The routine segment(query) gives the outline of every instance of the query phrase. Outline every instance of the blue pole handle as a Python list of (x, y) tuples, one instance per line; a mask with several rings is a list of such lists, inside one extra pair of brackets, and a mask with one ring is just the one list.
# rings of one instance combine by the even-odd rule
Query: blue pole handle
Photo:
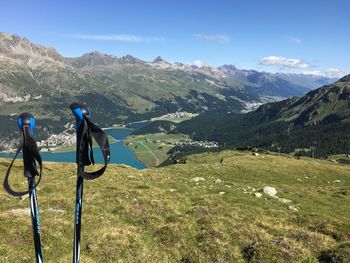
[(86, 104), (84, 103), (79, 103), (75, 102), (70, 105), (70, 108), (74, 115), (76, 119), (77, 127), (79, 127), (83, 122), (83, 120), (84, 116), (89, 117), (90, 117), (90, 111)]
[(20, 130), (23, 131), (23, 127), (26, 126), (28, 126), (30, 134), (33, 136), (34, 135), (35, 123), (35, 119), (33, 115), (27, 112), (23, 112), (25, 113), (20, 114), (17, 119), (17, 124)]

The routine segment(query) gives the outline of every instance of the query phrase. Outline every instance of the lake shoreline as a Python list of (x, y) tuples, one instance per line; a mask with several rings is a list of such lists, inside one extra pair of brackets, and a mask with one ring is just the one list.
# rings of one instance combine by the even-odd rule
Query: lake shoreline
[[(113, 142), (110, 143), (111, 157), (110, 164), (125, 164), (133, 167), (139, 169), (143, 169), (149, 167), (149, 166), (138, 159), (133, 150), (128, 147), (124, 145), (124, 140), (136, 129), (130, 128), (126, 129), (122, 128), (110, 127), (112, 128), (105, 130), (109, 138), (113, 138)], [(75, 144), (70, 146), (71, 151), (49, 151), (41, 152), (42, 157), (43, 161), (57, 162), (70, 163), (75, 163), (76, 154), (75, 151)], [(96, 163), (103, 163), (103, 157), (99, 150), (94, 151), (94, 155)], [(15, 152), (0, 152), (0, 158), (13, 158)], [(18, 157), (21, 158), (21, 156)]]

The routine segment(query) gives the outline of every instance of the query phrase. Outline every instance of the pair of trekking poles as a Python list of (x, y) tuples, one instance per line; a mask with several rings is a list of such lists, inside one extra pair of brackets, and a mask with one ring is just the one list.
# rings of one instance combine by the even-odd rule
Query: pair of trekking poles
[[(74, 236), (73, 259), (73, 263), (80, 263), (80, 246), (81, 226), (83, 187), (84, 179), (91, 180), (98, 178), (105, 172), (110, 159), (110, 152), (108, 138), (104, 131), (96, 125), (90, 121), (90, 111), (86, 104), (74, 103), (69, 106), (76, 119), (76, 133), (77, 137), (76, 150), (77, 176), (76, 197), (76, 201), (74, 221)], [(36, 263), (42, 263), (43, 259), (41, 245), (39, 211), (36, 196), (36, 187), (41, 180), (43, 167), (41, 157), (34, 138), (35, 118), (29, 113), (22, 113), (17, 119), (18, 126), (22, 133), (21, 143), (17, 150), (15, 155), (8, 168), (3, 185), (5, 190), (10, 194), (14, 196), (21, 196), (29, 194), (30, 200), (30, 207), (32, 222)], [(14, 191), (10, 186), (9, 181), (9, 177), (12, 166), (17, 156), (21, 150), (23, 153), (24, 176), (27, 177), (29, 190), (20, 192)], [(98, 170), (93, 172), (85, 172), (84, 167), (88, 165), (94, 164), (93, 149), (92, 138), (94, 138), (102, 152), (104, 160), (104, 166)], [(38, 176), (37, 183), (34, 176)]]

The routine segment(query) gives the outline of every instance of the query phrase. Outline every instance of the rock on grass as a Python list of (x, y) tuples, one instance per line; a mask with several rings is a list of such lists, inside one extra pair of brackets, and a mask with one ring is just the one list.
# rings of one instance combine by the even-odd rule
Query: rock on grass
[(263, 188), (263, 192), (268, 195), (272, 197), (276, 195), (277, 193), (277, 191), (274, 187), (266, 186)]

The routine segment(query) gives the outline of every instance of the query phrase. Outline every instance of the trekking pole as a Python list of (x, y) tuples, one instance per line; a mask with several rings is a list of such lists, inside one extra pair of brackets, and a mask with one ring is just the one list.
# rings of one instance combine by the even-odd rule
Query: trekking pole
[[(76, 148), (77, 177), (76, 196), (75, 215), (74, 236), (73, 259), (73, 263), (80, 263), (80, 248), (81, 226), (82, 207), (83, 201), (82, 199), (83, 195), (83, 185), (84, 179), (91, 180), (98, 178), (105, 172), (110, 158), (110, 152), (108, 138), (104, 131), (96, 125), (91, 122), (90, 117), (90, 112), (86, 104), (72, 103), (70, 107), (76, 119), (76, 133), (77, 137)], [(94, 138), (102, 152), (104, 160), (104, 166), (99, 170), (92, 172), (84, 172), (84, 166), (94, 164), (93, 149), (92, 138)]]
[[(38, 207), (36, 196), (36, 187), (39, 183), (41, 179), (42, 171), (42, 162), (41, 157), (38, 151), (35, 139), (33, 138), (34, 134), (35, 120), (33, 116), (29, 113), (22, 113), (17, 119), (17, 123), (19, 128), (22, 132), (21, 145), (17, 149), (15, 156), (11, 162), (6, 174), (3, 185), (5, 190), (11, 195), (16, 196), (21, 196), (29, 194), (30, 200), (30, 209), (32, 221), (34, 245), (35, 249), (36, 262), (41, 263), (43, 262), (40, 233), (40, 225)], [(12, 189), (9, 184), (9, 177), (12, 166), (17, 156), (22, 149), (23, 154), (24, 172), (24, 176), (28, 178), (29, 190), (20, 192), (17, 192)], [(39, 164), (40, 168), (39, 173), (37, 169), (36, 162)], [(35, 183), (35, 176), (39, 176), (37, 183)]]

